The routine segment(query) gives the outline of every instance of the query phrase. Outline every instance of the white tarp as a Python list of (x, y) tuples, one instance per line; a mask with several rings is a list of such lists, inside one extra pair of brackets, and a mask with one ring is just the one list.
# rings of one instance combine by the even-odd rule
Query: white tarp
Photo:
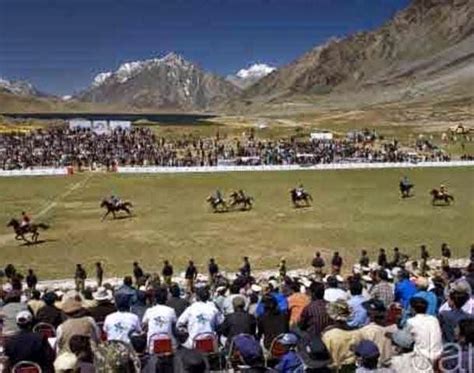
[(91, 129), (94, 133), (99, 134), (105, 134), (109, 133), (114, 130), (120, 128), (126, 130), (130, 130), (132, 125), (130, 121), (112, 120), (95, 120), (93, 121), (85, 119), (79, 118), (69, 120), (69, 129)]
[(69, 120), (69, 128), (72, 129), (89, 129), (92, 127), (92, 123), (90, 120), (79, 118), (75, 118), (77, 119), (73, 119)]
[(109, 123), (109, 129), (112, 131), (116, 129), (120, 129), (127, 130), (131, 129), (131, 121), (112, 120), (110, 120)]
[(333, 138), (333, 134), (329, 132), (313, 132), (310, 134), (310, 138), (313, 140), (332, 140)]

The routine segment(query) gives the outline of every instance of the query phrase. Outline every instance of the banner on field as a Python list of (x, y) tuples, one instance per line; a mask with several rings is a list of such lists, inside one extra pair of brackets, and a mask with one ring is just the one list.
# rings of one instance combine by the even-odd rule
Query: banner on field
[(69, 120), (69, 129), (88, 129), (95, 133), (99, 135), (108, 134), (117, 129), (130, 130), (132, 125), (130, 121), (114, 120), (91, 120), (79, 118)]

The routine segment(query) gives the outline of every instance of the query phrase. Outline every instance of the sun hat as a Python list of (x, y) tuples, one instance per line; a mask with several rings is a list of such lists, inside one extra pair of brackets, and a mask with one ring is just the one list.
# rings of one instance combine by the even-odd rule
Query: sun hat
[(251, 290), (256, 293), (260, 293), (262, 291), (262, 287), (256, 284), (254, 284), (251, 286)]
[(379, 349), (375, 343), (369, 340), (362, 340), (356, 347), (354, 353), (358, 356), (364, 358), (374, 358), (380, 356), (380, 352)]
[(93, 298), (97, 301), (112, 300), (113, 296), (111, 291), (106, 289), (105, 287), (101, 286), (101, 288), (100, 286), (94, 294), (93, 292)]
[(77, 298), (67, 298), (62, 301), (60, 305), (61, 310), (66, 314), (70, 314), (75, 312), (83, 308), (83, 305), (81, 299), (76, 297)]
[(70, 371), (76, 369), (78, 363), (78, 359), (74, 353), (67, 351), (58, 355), (54, 362), (54, 371), (57, 372), (63, 372)]
[(28, 311), (21, 311), (17, 313), (16, 318), (16, 323), (19, 325), (25, 325), (33, 321), (33, 315)]
[(334, 302), (328, 303), (326, 307), (327, 307), (327, 312), (330, 318), (336, 321), (347, 321), (349, 318), (351, 314), (351, 310), (347, 302), (348, 301), (342, 300), (344, 299), (339, 299)]

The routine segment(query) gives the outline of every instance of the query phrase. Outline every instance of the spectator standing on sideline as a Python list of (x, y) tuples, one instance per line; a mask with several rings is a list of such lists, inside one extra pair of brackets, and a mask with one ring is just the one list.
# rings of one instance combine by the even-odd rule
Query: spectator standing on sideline
[(421, 272), (422, 276), (426, 276), (426, 274), (429, 269), (427, 262), (430, 256), (427, 249), (425, 245), (421, 245), (420, 247), (421, 253)]
[(101, 287), (102, 286), (104, 271), (101, 263), (100, 262), (96, 262), (95, 266), (96, 268), (96, 274), (97, 288)]
[(360, 266), (363, 267), (369, 267), (370, 261), (370, 259), (366, 250), (362, 250), (361, 252), (361, 256), (359, 262)]
[(185, 273), (185, 277), (187, 285), (187, 290), (190, 294), (194, 292), (194, 283), (197, 277), (198, 272), (192, 260), (190, 260), (186, 269)]
[(388, 263), (388, 262), (385, 250), (384, 248), (380, 248), (379, 253), (378, 260), (377, 262), (379, 266), (383, 269), (387, 267)]
[(28, 269), (28, 273), (26, 277), (26, 283), (29, 290), (33, 290), (36, 289), (36, 284), (37, 286), (38, 281), (37, 277), (33, 270), (34, 269)]
[(324, 275), (323, 273), (323, 269), (325, 265), (325, 261), (324, 260), (321, 256), (321, 252), (317, 251), (312, 261), (312, 265), (315, 271), (316, 278), (317, 280), (321, 280), (322, 279)]
[(164, 265), (162, 270), (162, 274), (164, 282), (167, 286), (170, 286), (172, 281), (173, 272), (173, 268), (171, 264), (170, 264), (168, 260), (164, 260)]
[(219, 272), (219, 268), (214, 258), (211, 258), (209, 261), (208, 267), (209, 277), (209, 281), (211, 285), (211, 287), (214, 287), (215, 281), (217, 276)]
[(82, 292), (85, 288), (85, 281), (87, 277), (87, 274), (85, 270), (80, 263), (76, 265), (75, 275), (74, 277), (75, 281), (76, 291)]
[(249, 259), (246, 255), (243, 259), (243, 265), (240, 269), (240, 272), (242, 276), (247, 277), (247, 278), (251, 276), (251, 266), (249, 260)]
[(332, 269), (332, 273), (335, 274), (339, 274), (341, 270), (343, 264), (343, 260), (338, 251), (335, 251), (331, 261)]
[(133, 265), (133, 273), (135, 280), (135, 284), (138, 286), (140, 286), (142, 278), (144, 277), (144, 273), (138, 262), (134, 262)]

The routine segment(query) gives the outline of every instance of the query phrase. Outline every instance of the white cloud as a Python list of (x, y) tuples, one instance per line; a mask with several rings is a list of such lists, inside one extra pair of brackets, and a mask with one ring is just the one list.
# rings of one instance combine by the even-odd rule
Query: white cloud
[(266, 64), (260, 63), (262, 64), (254, 64), (247, 68), (246, 69), (242, 69), (237, 72), (236, 76), (241, 79), (259, 79), (269, 74), (276, 69), (275, 68)]

